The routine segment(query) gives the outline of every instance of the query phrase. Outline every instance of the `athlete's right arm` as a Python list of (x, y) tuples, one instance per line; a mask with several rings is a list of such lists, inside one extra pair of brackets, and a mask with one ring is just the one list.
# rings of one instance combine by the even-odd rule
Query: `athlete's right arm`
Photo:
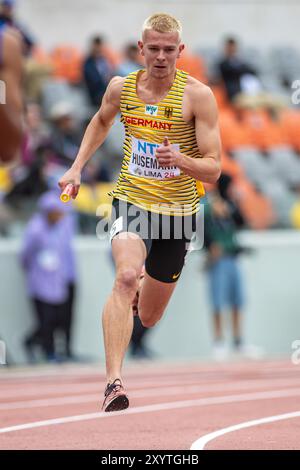
[(62, 191), (69, 184), (73, 185), (72, 197), (75, 198), (79, 191), (81, 175), (83, 168), (98, 148), (104, 141), (114, 121), (115, 116), (117, 115), (120, 109), (120, 98), (125, 78), (121, 77), (114, 77), (110, 82), (104, 95), (101, 106), (88, 125), (83, 138), (78, 154), (71, 167), (63, 176), (58, 183)]

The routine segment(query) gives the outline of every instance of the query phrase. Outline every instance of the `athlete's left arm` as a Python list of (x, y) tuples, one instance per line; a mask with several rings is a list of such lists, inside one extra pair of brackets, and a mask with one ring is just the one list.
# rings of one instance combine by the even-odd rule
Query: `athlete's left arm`
[(217, 181), (221, 173), (221, 168), (220, 155), (221, 147), (218, 120), (217, 106), (212, 92), (209, 87), (199, 83), (192, 85), (189, 95), (189, 102), (194, 118), (197, 143), (201, 158), (192, 158), (175, 150), (166, 138), (164, 144), (156, 150), (156, 154), (162, 166), (176, 166), (180, 168), (182, 172), (196, 179), (204, 182), (213, 183)]
[(213, 94), (210, 88), (201, 84), (197, 84), (190, 95), (192, 99), (191, 102), (192, 109), (195, 119), (195, 126), (197, 143), (200, 154), (202, 158), (192, 158), (181, 154), (178, 167), (185, 173), (203, 182), (213, 183), (217, 181), (221, 173), (221, 163), (220, 159), (221, 147), (221, 142), (218, 121), (218, 114), (216, 102)]

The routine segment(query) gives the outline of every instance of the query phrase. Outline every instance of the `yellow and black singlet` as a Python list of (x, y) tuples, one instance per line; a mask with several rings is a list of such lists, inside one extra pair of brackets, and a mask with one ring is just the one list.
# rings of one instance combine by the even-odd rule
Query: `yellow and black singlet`
[(163, 141), (165, 136), (182, 153), (192, 158), (197, 158), (201, 157), (197, 146), (195, 128), (182, 119), (182, 108), (183, 96), (188, 74), (177, 69), (174, 82), (168, 93), (163, 100), (156, 104), (147, 104), (140, 99), (137, 94), (137, 79), (142, 70), (131, 73), (126, 77), (120, 99), (121, 121), (125, 127), (124, 154), (121, 171), (115, 188), (112, 193), (114, 197), (131, 203), (146, 210), (167, 215), (184, 216), (193, 214), (199, 210), (199, 198), (205, 194), (203, 184), (182, 172), (176, 167), (160, 167), (155, 156), (155, 150)]

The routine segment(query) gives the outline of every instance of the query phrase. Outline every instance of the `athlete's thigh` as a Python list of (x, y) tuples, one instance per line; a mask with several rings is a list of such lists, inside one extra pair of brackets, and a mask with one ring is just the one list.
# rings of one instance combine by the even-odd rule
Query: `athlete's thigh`
[(174, 283), (179, 279), (184, 263), (189, 243), (182, 239), (160, 239), (158, 240), (153, 240), (151, 248), (145, 264), (146, 272), (153, 278), (164, 283)]
[[(112, 224), (110, 234), (112, 242), (112, 253), (116, 268), (118, 270), (120, 266), (133, 267), (140, 273), (141, 270), (151, 245), (149, 239), (142, 239), (142, 233), (148, 231), (148, 222), (147, 215), (133, 205), (119, 200), (114, 200), (112, 207), (112, 215), (111, 220)], [(135, 210), (142, 212), (136, 221), (137, 216)], [(142, 226), (142, 231), (143, 232), (137, 230), (136, 228)]]
[(112, 241), (112, 254), (114, 261), (116, 269), (117, 270), (123, 267), (131, 267), (135, 269), (139, 275), (144, 264), (146, 256), (146, 248), (144, 243), (142, 239), (137, 235), (133, 233), (123, 232), (114, 237)]
[(149, 313), (153, 311), (158, 314), (163, 312), (174, 290), (182, 270), (187, 249), (186, 244), (184, 240), (153, 240), (150, 252), (146, 260), (145, 268), (146, 272), (139, 299), (139, 310), (142, 316), (145, 312)]

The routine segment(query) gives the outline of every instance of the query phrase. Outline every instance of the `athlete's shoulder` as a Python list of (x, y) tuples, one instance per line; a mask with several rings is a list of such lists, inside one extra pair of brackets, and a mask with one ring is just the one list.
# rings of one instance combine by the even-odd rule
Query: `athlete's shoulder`
[(200, 81), (189, 75), (187, 79), (186, 87), (186, 91), (189, 96), (193, 99), (197, 99), (209, 100), (213, 99), (214, 96), (212, 91), (211, 88)]
[(187, 81), (186, 88), (186, 93), (191, 112), (194, 114), (192, 115), (202, 118), (208, 115), (217, 115), (217, 106), (215, 98), (211, 88), (198, 80), (194, 78), (189, 76)]
[(122, 91), (124, 85), (125, 79), (124, 77), (116, 76), (110, 80), (110, 81), (108, 85), (103, 99), (102, 104), (109, 104), (109, 103), (116, 107), (119, 107)]
[(138, 71), (134, 72), (133, 72), (124, 77), (125, 76), (114, 76), (110, 81), (108, 86), (108, 90), (112, 93), (117, 93), (115, 94), (121, 93), (124, 85), (127, 80), (135, 77)]
[(121, 94), (126, 78), (127, 77), (115, 76), (110, 80), (110, 81), (107, 88), (108, 93), (113, 97), (116, 97)]

